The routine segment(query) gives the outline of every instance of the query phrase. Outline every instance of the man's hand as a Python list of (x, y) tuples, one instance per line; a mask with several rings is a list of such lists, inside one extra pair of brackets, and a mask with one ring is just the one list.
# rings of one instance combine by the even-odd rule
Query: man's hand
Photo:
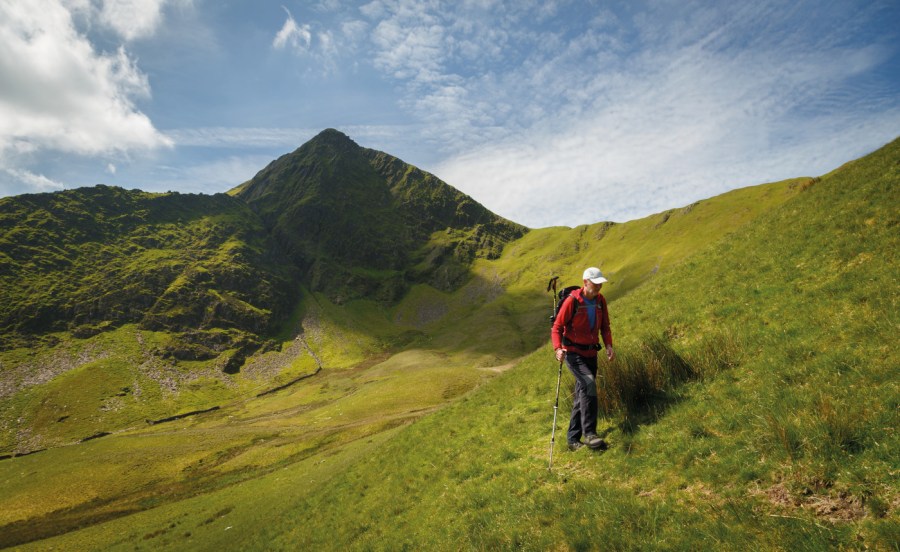
[(562, 362), (565, 357), (566, 351), (566, 349), (562, 348), (558, 348), (555, 352), (556, 359), (558, 362)]
[(614, 350), (612, 346), (608, 346), (606, 347), (607, 357), (609, 361), (613, 361), (615, 358), (615, 354)]

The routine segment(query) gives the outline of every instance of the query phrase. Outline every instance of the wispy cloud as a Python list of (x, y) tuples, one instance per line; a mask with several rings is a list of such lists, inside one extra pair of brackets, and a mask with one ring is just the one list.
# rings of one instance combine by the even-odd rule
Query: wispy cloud
[(312, 41), (312, 34), (310, 24), (299, 25), (293, 17), (290, 11), (286, 8), (283, 8), (287, 14), (286, 21), (273, 40), (273, 47), (279, 49), (290, 48), (296, 52), (299, 51), (305, 52), (309, 49)]
[[(572, 225), (607, 220), (629, 220), (706, 198), (736, 187), (797, 176), (820, 174), (867, 150), (858, 150), (861, 143), (872, 149), (871, 136), (893, 137), (900, 128), (900, 110), (829, 112), (801, 115), (813, 88), (835, 89), (843, 72), (830, 77), (823, 66), (834, 64), (838, 52), (824, 53), (820, 60), (803, 59), (804, 68), (773, 67), (758, 59), (736, 60), (688, 48), (665, 56), (661, 55), (636, 72), (621, 71), (590, 83), (603, 99), (573, 107), (573, 114), (535, 123), (524, 136), (508, 136), (450, 158), (435, 169), (443, 178), (480, 199), (493, 210), (531, 226)], [(577, 198), (565, 207), (556, 207), (564, 197)], [(856, 59), (858, 52), (843, 54)], [(535, 198), (555, 199), (538, 203)], [(822, 70), (809, 68), (815, 62)]]
[(343, 36), (353, 44), (367, 39), (368, 35), (367, 34), (369, 26), (365, 21), (355, 19), (343, 22), (340, 25)]
[(315, 135), (318, 129), (306, 128), (262, 128), (203, 127), (171, 130), (167, 133), (177, 146), (183, 146), (223, 148), (246, 148), (287, 147), (299, 144)]
[[(56, 191), (64, 189), (64, 185), (60, 183), (48, 178), (41, 174), (36, 174), (26, 170), (11, 168), (0, 168), (0, 190), (7, 187), (11, 189), (20, 187), (24, 187), (26, 191), (39, 192), (45, 192)], [(1, 177), (5, 174), (5, 178)]]
[[(350, 47), (356, 39), (354, 33), (360, 32), (360, 21), (349, 21), (344, 23), (339, 30), (334, 30), (323, 28), (317, 23), (307, 23), (299, 24), (287, 8), (283, 7), (288, 16), (272, 42), (272, 47), (277, 50), (286, 50), (302, 58), (314, 60), (316, 71), (325, 74), (330, 74), (337, 70), (337, 60), (341, 54), (340, 49)], [(341, 5), (329, 1), (317, 5), (318, 10), (325, 12), (333, 11)]]
[[(584, 18), (554, 19), (560, 4), (534, 14), (547, 20), (546, 26), (521, 27), (520, 12), (495, 3), (464, 3), (452, 11), (434, 3), (383, 0), (363, 9), (374, 26), (375, 64), (388, 76), (406, 84), (404, 103), (423, 122), (445, 158), (434, 167), (438, 175), (507, 217), (534, 226), (630, 219), (720, 193), (734, 187), (826, 170), (893, 137), (900, 125), (900, 110), (895, 89), (872, 81), (868, 90), (849, 89), (851, 80), (876, 70), (896, 48), (874, 38), (870, 43), (847, 43), (841, 28), (824, 33), (836, 20), (845, 26), (876, 15), (845, 4), (826, 6), (762, 3), (738, 7), (715, 5), (689, 10), (662, 4), (660, 14), (648, 11), (594, 12)], [(562, 195), (579, 197), (574, 207), (545, 201)], [(826, 140), (820, 132), (837, 133)], [(807, 11), (818, 13), (812, 23)]]

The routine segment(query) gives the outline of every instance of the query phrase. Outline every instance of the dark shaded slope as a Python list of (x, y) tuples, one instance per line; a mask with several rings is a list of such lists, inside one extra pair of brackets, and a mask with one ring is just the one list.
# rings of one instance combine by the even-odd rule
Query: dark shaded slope
[[(304, 275), (304, 281), (312, 290), (325, 292), (337, 300), (362, 295), (389, 301), (398, 298), (410, 283), (426, 281), (444, 288), (453, 287), (465, 280), (466, 267), (475, 257), (495, 257), (506, 242), (522, 235), (525, 229), (493, 214), (470, 198), (435, 177), (384, 153), (362, 148), (342, 133), (329, 128), (292, 153), (279, 158), (236, 191), (235, 195), (244, 200), (260, 215), (278, 243)], [(432, 233), (444, 231), (446, 236), (432, 241)]]

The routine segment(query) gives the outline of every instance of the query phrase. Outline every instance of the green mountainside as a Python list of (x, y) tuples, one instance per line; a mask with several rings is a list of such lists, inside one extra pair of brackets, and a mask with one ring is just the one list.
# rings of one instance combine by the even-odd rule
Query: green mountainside
[[(746, 188), (635, 221), (528, 230), (501, 219), (428, 174), (329, 129), (225, 196), (149, 194), (104, 187), (0, 200), (0, 275), (4, 288), (0, 366), (0, 546), (28, 550), (561, 549), (894, 550), (900, 539), (898, 459), (898, 300), (895, 256), (899, 239), (900, 140), (819, 178), (804, 178)], [(599, 390), (607, 452), (565, 451), (564, 437), (573, 381), (564, 369), (552, 472), (547, 469), (557, 369), (548, 346), (549, 277), (576, 284), (588, 264), (605, 272), (618, 360), (602, 364)]]
[(51, 332), (70, 331), (75, 338), (84, 338), (130, 322), (147, 329), (194, 333), (207, 329), (234, 330), (244, 334), (265, 335), (286, 315), (286, 307), (297, 294), (291, 287), (292, 269), (279, 262), (257, 217), (245, 204), (226, 195), (154, 194), (101, 186), (48, 194), (39, 194), (0, 199), (0, 284), (5, 292), (0, 307), (0, 344), (4, 348), (56, 340)]
[(384, 153), (362, 148), (339, 131), (327, 130), (297, 150), (273, 162), (251, 180), (231, 192), (259, 214), (274, 237), (301, 270), (312, 291), (321, 291), (340, 301), (363, 296), (392, 302), (406, 293), (408, 284), (423, 282), (445, 291), (452, 291), (467, 279), (467, 268), (475, 258), (497, 258), (505, 243), (524, 234), (525, 228), (498, 217), (473, 200), (433, 176)]

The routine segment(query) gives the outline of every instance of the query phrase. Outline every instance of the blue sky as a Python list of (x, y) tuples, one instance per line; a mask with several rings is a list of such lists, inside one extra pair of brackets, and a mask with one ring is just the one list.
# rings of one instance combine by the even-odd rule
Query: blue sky
[(432, 173), (503, 216), (532, 227), (631, 220), (741, 187), (793, 177), (821, 175), (900, 136), (900, 1), (625, 1), (373, 0), (369, 1), (57, 0), (1, 0), (0, 5), (0, 196), (53, 191), (101, 183), (151, 191), (219, 193), (249, 179), (273, 159), (293, 150), (325, 128), (339, 128), (362, 146), (385, 151)]

